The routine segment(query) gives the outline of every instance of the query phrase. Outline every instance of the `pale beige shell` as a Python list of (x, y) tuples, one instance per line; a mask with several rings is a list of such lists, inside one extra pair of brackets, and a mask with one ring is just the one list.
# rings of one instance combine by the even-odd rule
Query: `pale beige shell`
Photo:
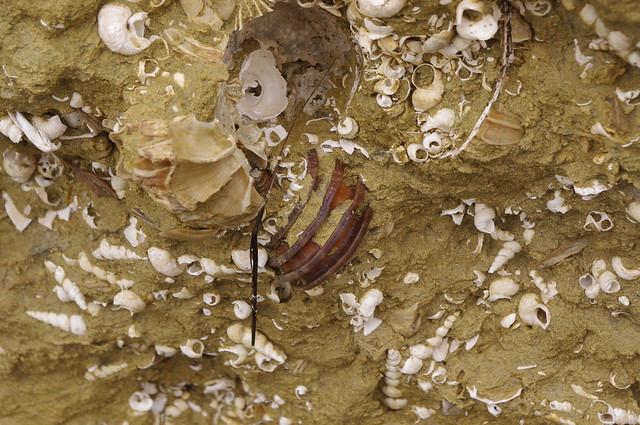
[(253, 186), (253, 181), (249, 174), (250, 168), (248, 161), (236, 144), (235, 140), (221, 129), (216, 121), (209, 123), (197, 121), (193, 116), (168, 122), (161, 120), (145, 120), (132, 126), (130, 134), (121, 134), (120, 138), (132, 157), (124, 158), (120, 168), (128, 172), (127, 177), (141, 185), (152, 198), (177, 215), (181, 221), (188, 225), (207, 228), (225, 228), (241, 225), (256, 214), (263, 200)]
[(485, 120), (478, 131), (477, 135), (481, 140), (490, 145), (509, 145), (518, 143), (524, 134), (524, 130), (520, 124), (519, 118), (511, 112), (492, 110), (488, 114)]

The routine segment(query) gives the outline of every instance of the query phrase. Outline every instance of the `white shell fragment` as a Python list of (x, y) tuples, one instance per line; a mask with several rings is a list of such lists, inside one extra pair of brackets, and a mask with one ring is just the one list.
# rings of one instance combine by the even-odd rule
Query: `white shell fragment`
[(406, 0), (355, 0), (359, 11), (366, 16), (376, 18), (387, 18), (396, 15), (406, 5)]
[(130, 250), (124, 246), (111, 245), (104, 237), (100, 243), (99, 248), (95, 249), (92, 254), (95, 258), (99, 260), (144, 260), (147, 258), (140, 256), (131, 250)]
[[(496, 33), (498, 29), (498, 21), (501, 16), (500, 8), (494, 3), (488, 3), (478, 0), (463, 0), (458, 5), (456, 9), (456, 32), (463, 38), (469, 40), (478, 40), (485, 41), (491, 39)], [(482, 18), (475, 20), (468, 18), (473, 12), (481, 14)]]
[(238, 111), (256, 121), (264, 121), (275, 117), (284, 111), (288, 104), (287, 95), (287, 83), (276, 66), (275, 58), (269, 50), (261, 49), (252, 52), (245, 60), (242, 65), (239, 76), (242, 87), (243, 96), (237, 104)]
[(490, 234), (495, 231), (495, 225), (493, 221), (496, 214), (494, 209), (486, 206), (485, 204), (477, 203), (475, 205), (474, 226), (481, 232)]
[(6, 192), (2, 192), (2, 196), (5, 202), (5, 210), (9, 218), (19, 232), (21, 232), (26, 229), (33, 219), (27, 217), (18, 210), (10, 196)]
[(136, 54), (147, 48), (156, 37), (149, 39), (144, 38), (144, 22), (147, 16), (146, 12), (139, 12), (132, 14), (131, 10), (125, 6), (117, 4), (107, 4), (101, 8), (98, 14), (98, 30), (100, 37), (107, 47), (114, 52), (124, 55), (131, 55)]
[(114, 297), (113, 301), (114, 305), (122, 307), (130, 311), (132, 315), (141, 311), (146, 307), (146, 303), (134, 292), (130, 290), (122, 290)]
[(640, 202), (631, 202), (627, 208), (626, 211), (630, 218), (630, 220), (637, 223), (640, 222)]
[(20, 129), (31, 143), (40, 150), (45, 153), (54, 151), (60, 148), (60, 143), (56, 144), (51, 142), (47, 134), (33, 126), (22, 113), (18, 112), (12, 113), (13, 112), (8, 112), (9, 117), (13, 120), (14, 124)]
[(44, 260), (45, 267), (49, 272), (53, 274), (55, 279), (61, 286), (57, 286), (54, 290), (61, 301), (66, 302), (72, 301), (76, 303), (80, 309), (85, 310), (87, 309), (87, 304), (83, 294), (80, 291), (77, 285), (65, 277), (65, 273), (63, 268), (48, 260)]
[(11, 117), (7, 116), (0, 119), (0, 133), (7, 137), (14, 143), (19, 143), (22, 137), (23, 133), (21, 129), (16, 125), (14, 123)]
[(611, 261), (612, 268), (618, 277), (625, 280), (634, 280), (640, 278), (640, 269), (629, 269), (624, 266), (620, 257), (613, 257)]
[(584, 229), (589, 231), (594, 229), (598, 231), (607, 231), (611, 230), (614, 226), (613, 222), (605, 212), (599, 211), (591, 211), (588, 215), (586, 219), (585, 225), (583, 227)]
[(351, 117), (345, 117), (339, 121), (337, 127), (337, 131), (340, 136), (347, 139), (351, 139), (355, 137), (359, 129), (357, 121)]
[(381, 291), (377, 289), (370, 289), (362, 298), (359, 303), (354, 294), (348, 293), (340, 294), (343, 310), (348, 314), (353, 316), (350, 322), (354, 327), (354, 332), (358, 332), (362, 329), (365, 336), (373, 332), (382, 322), (379, 318), (373, 317), (376, 308), (383, 300), (383, 295)]
[(242, 300), (237, 300), (232, 303), (234, 307), (234, 314), (238, 319), (243, 320), (247, 318), (251, 315), (252, 309), (250, 305), (246, 301)]
[[(250, 250), (233, 250), (231, 253), (232, 260), (237, 267), (241, 270), (247, 272), (251, 271), (251, 267)], [(268, 259), (267, 253), (265, 249), (260, 248), (258, 251), (258, 272), (266, 272), (265, 266)]]
[(83, 336), (86, 332), (86, 326), (82, 317), (78, 315), (69, 316), (65, 314), (60, 314), (49, 312), (27, 311), (26, 314), (33, 318), (58, 328), (64, 331), (73, 333), (78, 336)]
[(59, 115), (54, 115), (47, 119), (39, 116), (33, 116), (32, 122), (35, 128), (47, 135), (51, 139), (56, 139), (63, 135), (67, 128), (62, 122)]
[(147, 250), (148, 258), (152, 265), (158, 272), (171, 277), (179, 276), (183, 271), (183, 269), (179, 267), (175, 258), (166, 250), (155, 247), (152, 247)]
[(419, 358), (414, 356), (410, 356), (405, 362), (404, 366), (400, 370), (403, 374), (412, 375), (416, 374), (422, 369), (423, 365), (423, 360)]
[(489, 301), (495, 301), (499, 299), (511, 299), (512, 296), (516, 294), (519, 289), (519, 285), (512, 279), (508, 277), (501, 277), (491, 282), (489, 290)]
[(539, 303), (537, 295), (531, 293), (527, 293), (521, 298), (518, 307), (518, 313), (523, 323), (532, 326), (539, 326), (546, 330), (550, 324), (551, 316), (548, 308), (543, 304)]
[(141, 391), (136, 391), (130, 396), (129, 401), (129, 407), (133, 410), (137, 412), (146, 412), (152, 409), (153, 404), (153, 400), (148, 393)]
[(231, 341), (240, 344), (249, 349), (253, 348), (257, 351), (256, 358), (256, 362), (261, 369), (265, 371), (271, 372), (276, 368), (268, 362), (274, 361), (276, 366), (285, 362), (287, 357), (283, 350), (269, 341), (265, 335), (258, 331), (256, 332), (255, 345), (251, 344), (251, 327), (247, 327), (238, 322), (229, 326), (226, 331), (227, 335)]
[(199, 358), (203, 356), (204, 350), (204, 344), (200, 340), (194, 339), (189, 339), (184, 345), (180, 345), (180, 349), (183, 354), (190, 358)]
[(6, 149), (3, 153), (3, 168), (8, 175), (16, 182), (21, 183), (27, 182), (35, 170), (36, 168), (36, 161), (32, 154), (26, 154), (15, 151), (11, 149)]

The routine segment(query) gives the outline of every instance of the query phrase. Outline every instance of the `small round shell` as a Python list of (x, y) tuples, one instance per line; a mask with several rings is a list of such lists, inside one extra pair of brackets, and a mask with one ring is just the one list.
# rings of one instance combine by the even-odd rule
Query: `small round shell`
[(356, 0), (356, 4), (358, 9), (363, 15), (375, 18), (387, 18), (396, 15), (406, 5), (406, 0)]
[(153, 400), (147, 392), (137, 391), (132, 394), (129, 399), (129, 405), (132, 410), (139, 412), (145, 412), (151, 410), (153, 404)]
[[(412, 74), (411, 82), (416, 88), (413, 92), (411, 97), (413, 106), (416, 111), (421, 112), (431, 109), (435, 106), (442, 100), (442, 96), (445, 88), (442, 76), (442, 72), (429, 63), (418, 66)], [(426, 68), (431, 68), (433, 73), (433, 77), (430, 83), (426, 85), (416, 80)]]
[(252, 308), (251, 307), (246, 301), (242, 300), (235, 300), (237, 301), (233, 301), (234, 309), (234, 314), (238, 319), (243, 320), (247, 318), (251, 315)]
[(182, 353), (188, 357), (193, 358), (199, 358), (203, 356), (204, 350), (204, 344), (200, 341), (196, 339), (189, 339), (184, 345), (180, 345), (180, 349)]
[(3, 168), (8, 175), (15, 181), (19, 183), (24, 183), (29, 180), (36, 168), (36, 161), (32, 154), (25, 154), (17, 152), (11, 149), (6, 149), (3, 153)]
[(356, 120), (350, 117), (345, 117), (338, 123), (337, 127), (337, 131), (343, 138), (350, 139), (354, 138), (357, 133), (359, 129), (358, 124)]

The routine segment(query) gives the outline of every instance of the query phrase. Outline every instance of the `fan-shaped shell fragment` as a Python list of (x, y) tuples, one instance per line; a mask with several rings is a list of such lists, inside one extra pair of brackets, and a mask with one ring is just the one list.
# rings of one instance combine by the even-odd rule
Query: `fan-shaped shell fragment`
[(192, 117), (167, 122), (162, 120), (146, 120), (135, 125), (137, 132), (120, 136), (133, 155), (125, 158), (122, 165), (125, 170), (130, 170), (129, 176), (146, 190), (150, 196), (171, 211), (178, 214), (181, 221), (203, 227), (223, 227), (241, 224), (255, 214), (261, 202), (261, 198), (253, 186), (249, 175), (250, 167), (246, 158), (237, 146), (233, 138), (222, 130), (217, 121), (210, 123), (199, 121)]

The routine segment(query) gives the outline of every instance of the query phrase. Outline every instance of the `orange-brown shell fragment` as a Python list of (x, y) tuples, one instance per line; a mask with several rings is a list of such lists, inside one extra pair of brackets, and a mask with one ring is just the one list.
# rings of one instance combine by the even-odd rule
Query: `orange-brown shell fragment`
[(486, 143), (492, 145), (509, 145), (518, 143), (524, 134), (524, 130), (520, 124), (519, 118), (513, 113), (506, 111), (498, 111), (492, 109), (488, 114), (485, 120), (478, 130), (477, 137)]

